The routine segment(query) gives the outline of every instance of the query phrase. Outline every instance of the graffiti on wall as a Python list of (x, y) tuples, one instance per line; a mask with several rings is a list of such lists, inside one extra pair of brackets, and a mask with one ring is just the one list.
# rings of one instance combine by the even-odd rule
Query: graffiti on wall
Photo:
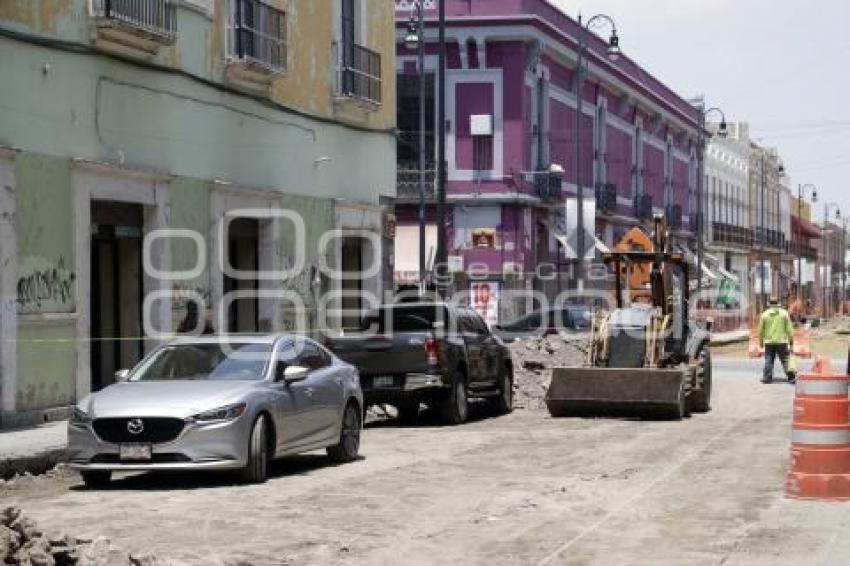
[(19, 307), (19, 312), (25, 313), (38, 312), (49, 312), (55, 309), (61, 311), (69, 310), (73, 302), (73, 287), (76, 275), (66, 267), (64, 258), (60, 257), (54, 265), (42, 265), (31, 270), (28, 275), (20, 277), (17, 282), (17, 300)]

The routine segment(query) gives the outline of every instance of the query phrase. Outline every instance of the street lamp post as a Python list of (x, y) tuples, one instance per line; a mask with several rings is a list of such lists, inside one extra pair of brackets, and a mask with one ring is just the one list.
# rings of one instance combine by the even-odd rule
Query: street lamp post
[(840, 211), (839, 204), (834, 201), (829, 201), (824, 203), (824, 216), (822, 232), (823, 244), (823, 258), (822, 273), (823, 283), (822, 310), (824, 318), (829, 318), (827, 292), (828, 292), (827, 273), (828, 248), (826, 224), (828, 220), (831, 206), (836, 209), (836, 218), (840, 218)]
[(408, 24), (408, 32), (405, 38), (405, 44), (408, 49), (417, 50), (418, 68), (418, 100), (419, 122), (418, 145), (418, 186), (419, 208), (418, 212), (419, 230), (419, 280), (420, 292), (424, 292), (426, 281), (426, 248), (425, 225), (425, 98), (425, 63), (424, 8), (422, 0), (416, 0), (413, 7), (413, 13)]
[(702, 205), (704, 186), (704, 166), (706, 143), (706, 124), (708, 116), (712, 113), (719, 113), (721, 120), (718, 130), (718, 137), (725, 138), (728, 132), (725, 116), (722, 110), (716, 107), (706, 109), (704, 99), (700, 104), (700, 124), (698, 136), (698, 157), (699, 161), (697, 187), (697, 225), (696, 229), (697, 243), (697, 292), (701, 291), (702, 281), (703, 251), (705, 235), (703, 225), (703, 205)]
[(583, 199), (583, 187), (581, 177), (581, 125), (583, 114), (583, 85), (588, 46), (587, 36), (594, 24), (607, 22), (611, 26), (612, 30), (608, 43), (607, 53), (610, 61), (616, 61), (620, 55), (619, 39), (615, 22), (611, 17), (604, 14), (597, 14), (589, 19), (584, 23), (581, 15), (577, 16), (580, 30), (578, 41), (575, 87), (576, 101), (575, 129), (576, 133), (575, 146), (575, 162), (577, 197), (577, 253), (576, 270), (577, 290), (582, 291), (584, 284), (584, 264), (585, 242)]
[(811, 197), (813, 203), (817, 203), (817, 189), (815, 185), (811, 184), (801, 185), (798, 185), (798, 201), (797, 250), (797, 293), (799, 301), (803, 304), (804, 298), (802, 288), (802, 261), (803, 251), (802, 228), (802, 204), (808, 190), (810, 189), (812, 193)]

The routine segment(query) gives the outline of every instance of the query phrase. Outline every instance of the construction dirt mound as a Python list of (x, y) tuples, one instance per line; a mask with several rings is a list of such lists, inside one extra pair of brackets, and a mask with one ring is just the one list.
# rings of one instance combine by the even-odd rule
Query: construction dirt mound
[(585, 360), (588, 344), (588, 335), (583, 333), (575, 334), (519, 339), (509, 344), (514, 364), (515, 396), (514, 404), (516, 408), (533, 409), (543, 408), (545, 395), (551, 381), (551, 368), (556, 367), (573, 367), (581, 365)]
[(35, 522), (27, 517), (16, 507), (8, 507), (0, 511), (0, 564), (27, 566), (41, 565), (48, 566), (74, 565), (79, 566), (152, 566), (163, 563), (152, 554), (138, 555), (130, 555), (117, 549), (105, 538), (83, 539), (63, 534), (48, 534), (42, 531)]

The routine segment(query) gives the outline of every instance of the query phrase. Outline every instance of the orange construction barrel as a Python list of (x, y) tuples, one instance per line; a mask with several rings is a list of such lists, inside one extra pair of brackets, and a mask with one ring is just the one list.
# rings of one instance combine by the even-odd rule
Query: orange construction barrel
[(802, 375), (798, 378), (794, 403), (794, 415), (791, 439), (791, 463), (786, 485), (786, 495), (791, 498), (803, 499), (850, 500), (850, 400), (848, 396), (848, 376), (826, 373)]

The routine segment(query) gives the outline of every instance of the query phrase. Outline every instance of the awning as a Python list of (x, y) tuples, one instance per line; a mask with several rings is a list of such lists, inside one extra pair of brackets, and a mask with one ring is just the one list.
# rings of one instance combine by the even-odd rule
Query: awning
[(792, 214), (791, 219), (792, 233), (801, 235), (808, 238), (822, 238), (822, 233), (821, 229), (805, 219)]

